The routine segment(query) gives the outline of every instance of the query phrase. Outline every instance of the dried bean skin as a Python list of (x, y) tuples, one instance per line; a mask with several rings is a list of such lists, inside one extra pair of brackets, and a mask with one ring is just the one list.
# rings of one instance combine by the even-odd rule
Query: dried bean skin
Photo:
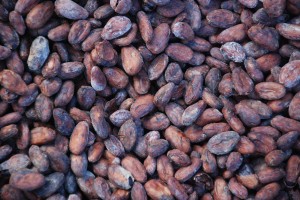
[(126, 18), (128, 17), (124, 17), (118, 16), (120, 17), (115, 17), (110, 19), (105, 26), (102, 32), (102, 38), (106, 40), (109, 40), (117, 38), (123, 35), (127, 32), (128, 32), (132, 25), (130, 19)]
[(227, 42), (229, 43), (225, 43), (220, 49), (224, 57), (227, 57), (235, 62), (241, 62), (245, 59), (245, 55), (246, 56), (242, 46), (241, 46), (237, 43), (231, 42)]
[(86, 10), (76, 3), (72, 1), (68, 0), (60, 0), (55, 2), (55, 12), (59, 15), (72, 20), (84, 19), (88, 17), (88, 13)]
[(103, 1), (95, 0), (0, 0), (0, 199), (7, 200), (36, 199), (59, 200), (99, 199), (118, 200), (176, 200), (231, 200), (244, 199), (251, 200), (300, 199), (300, 50), (300, 0), (107, 0)]
[(45, 2), (37, 5), (28, 13), (28, 14), (26, 18), (26, 23), (29, 28), (33, 29), (37, 29), (42, 27), (51, 17), (54, 11), (54, 6), (52, 2), (48, 1)]
[(48, 56), (50, 51), (49, 48), (48, 40), (45, 38), (41, 36), (39, 36), (34, 40), (30, 49), (30, 52), (27, 63), (30, 70), (37, 71), (39, 71), (42, 66), (46, 60)]
[(170, 34), (170, 28), (167, 23), (163, 23), (154, 29), (153, 38), (147, 43), (146, 44), (147, 48), (154, 54), (158, 54), (162, 52), (166, 47), (169, 40)]
[(279, 81), (281, 83), (286, 87), (289, 88), (291, 88), (298, 84), (299, 80), (298, 73), (299, 75), (299, 61), (295, 60), (295, 61), (290, 62), (283, 66), (280, 72)]
[(270, 82), (263, 82), (265, 83), (260, 83), (255, 86), (255, 89), (258, 94), (261, 98), (269, 100), (273, 100), (282, 98), (285, 94), (286, 92), (285, 88), (280, 84), (278, 84)]
[(3, 70), (0, 74), (0, 83), (2, 87), (6, 88), (11, 91), (17, 94), (22, 95), (26, 94), (28, 89), (27, 85), (26, 84), (21, 78), (19, 75), (14, 72), (10, 70)]
[(168, 17), (173, 17), (179, 14), (184, 8), (184, 4), (180, 1), (175, 0), (174, 2), (170, 1), (166, 4), (163, 4), (165, 5), (159, 7), (157, 11), (157, 12), (163, 16)]
[(268, 50), (273, 51), (279, 48), (278, 40), (278, 36), (279, 37), (278, 33), (274, 28), (266, 27), (262, 27), (262, 25), (254, 25), (256, 26), (252, 26), (248, 31), (248, 36), (255, 42), (262, 46)]
[[(20, 13), (16, 11), (13, 11), (9, 13), (9, 21), (10, 21), (12, 25), (20, 35), (24, 35), (26, 30), (26, 26), (23, 18)], [(50, 12), (51, 14), (51, 9)]]
[[(218, 9), (220, 10), (215, 10), (211, 12), (207, 15), (207, 19), (209, 23), (213, 26), (223, 28), (228, 28), (236, 23), (238, 18), (237, 17), (235, 14), (227, 10), (223, 9)], [(219, 18), (221, 17), (225, 17), (223, 19)]]
[(69, 147), (71, 152), (75, 154), (81, 154), (85, 148), (88, 142), (88, 137), (89, 131), (88, 124), (85, 122), (80, 122), (82, 123), (78, 123), (74, 129), (70, 139), (70, 147)]
[[(239, 140), (240, 139), (239, 135), (235, 132), (230, 132), (230, 131), (228, 132), (224, 132), (217, 135), (211, 138), (208, 143), (208, 147), (209, 151), (218, 155), (222, 155), (227, 153), (231, 151), (235, 146)], [(224, 143), (224, 147), (223, 148), (222, 143)], [(220, 145), (219, 147), (217, 146)], [(215, 140), (217, 141), (214, 141)], [(214, 144), (215, 143), (217, 144)]]
[(145, 42), (149, 42), (153, 37), (153, 27), (152, 29), (151, 24), (148, 17), (147, 16), (145, 12), (141, 11), (137, 13), (138, 22), (139, 28), (141, 32), (141, 36)]
[(1, 30), (2, 30), (0, 34), (1, 40), (0, 38), (1, 44), (2, 42), (4, 46), (10, 49), (16, 49), (20, 42), (20, 41), (19, 37), (17, 33), (14, 29), (7, 25), (1, 22), (0, 25)]
[[(20, 171), (13, 174), (12, 175), (10, 179), (10, 185), (11, 185), (19, 189), (21, 189), (27, 191), (31, 191), (40, 187), (45, 184), (45, 178), (42, 174), (38, 173), (36, 173), (24, 170), (25, 171)], [(29, 185), (27, 181), (29, 181), (30, 184)]]

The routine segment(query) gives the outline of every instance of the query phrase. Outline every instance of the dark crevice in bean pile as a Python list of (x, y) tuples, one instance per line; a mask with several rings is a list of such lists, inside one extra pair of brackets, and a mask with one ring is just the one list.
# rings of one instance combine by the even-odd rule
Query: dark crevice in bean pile
[(67, 0), (0, 0), (0, 200), (77, 200), (81, 199), (132, 200), (231, 200), (300, 200), (300, 0)]

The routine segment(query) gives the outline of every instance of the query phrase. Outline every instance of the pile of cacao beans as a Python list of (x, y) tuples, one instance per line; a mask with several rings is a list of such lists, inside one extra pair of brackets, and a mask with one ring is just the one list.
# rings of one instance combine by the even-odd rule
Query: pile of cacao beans
[(236, 200), (240, 199), (255, 200), (300, 200), (300, 0), (70, 0), (0, 0), (0, 200), (78, 200), (83, 199), (132, 200)]

